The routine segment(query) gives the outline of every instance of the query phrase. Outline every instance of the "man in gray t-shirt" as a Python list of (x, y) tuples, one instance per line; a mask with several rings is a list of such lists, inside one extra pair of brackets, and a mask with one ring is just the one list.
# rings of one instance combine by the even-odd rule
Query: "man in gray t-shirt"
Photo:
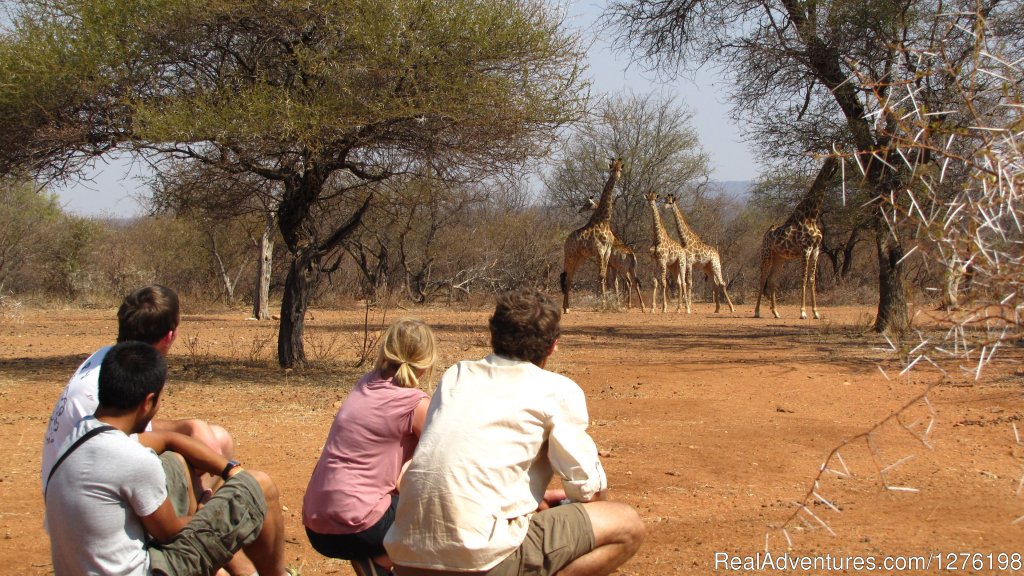
[[(124, 574), (135, 576), (154, 574), (213, 574), (243, 548), (261, 575), (284, 575), (283, 520), (276, 487), (266, 474), (246, 471), (236, 462), (225, 459), (191, 437), (171, 432), (143, 432), (158, 410), (167, 368), (161, 353), (148, 344), (129, 340), (112, 347), (103, 360), (99, 378), (98, 409), (75, 426), (43, 486), (55, 576), (86, 574)], [(226, 482), (194, 516), (177, 517), (167, 493), (165, 471), (158, 454), (170, 449), (182, 456), (189, 466), (221, 476)]]

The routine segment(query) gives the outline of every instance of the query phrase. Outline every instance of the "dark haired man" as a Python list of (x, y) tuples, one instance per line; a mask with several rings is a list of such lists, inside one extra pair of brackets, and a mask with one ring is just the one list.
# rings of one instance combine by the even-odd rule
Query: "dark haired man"
[[(384, 544), (399, 576), (463, 576), (476, 573), (491, 576), (516, 576), (523, 574), (574, 576), (599, 576), (610, 573), (636, 553), (646, 533), (640, 516), (629, 505), (601, 500), (608, 484), (594, 443), (587, 433), (588, 415), (583, 392), (572, 380), (544, 369), (547, 359), (556, 349), (561, 311), (548, 297), (535, 290), (521, 290), (500, 296), (490, 325), (493, 354), (481, 360), (458, 362), (444, 374), (431, 400), (423, 432), (415, 454), (401, 480), (401, 500)], [(563, 490), (546, 490), (554, 472), (562, 478)]]
[[(283, 556), (283, 520), (276, 487), (264, 473), (248, 472), (189, 437), (171, 432), (144, 432), (158, 411), (166, 374), (164, 355), (147, 343), (130, 341), (117, 344), (104, 355), (98, 380), (98, 406), (94, 414), (77, 422), (44, 484), (44, 500), (55, 576), (82, 574), (168, 575), (211, 575), (230, 561), (236, 552), (243, 548), (261, 575), (286, 575)], [(188, 490), (182, 473), (176, 483), (167, 479), (165, 462), (155, 453), (173, 449), (195, 468), (223, 476), (225, 481), (206, 505), (192, 516), (178, 517), (171, 503), (171, 492)]]
[[(166, 357), (175, 340), (180, 319), (180, 309), (178, 295), (169, 288), (159, 285), (150, 285), (138, 289), (127, 295), (118, 311), (118, 342), (133, 340), (147, 342)], [(76, 370), (52, 411), (45, 435), (42, 458), (41, 477), (45, 481), (63, 443), (80, 419), (93, 413), (98, 405), (97, 390), (101, 363), (111, 347), (105, 346), (93, 354)], [(153, 420), (152, 430), (178, 432), (192, 437), (229, 459), (233, 456), (233, 440), (224, 428), (197, 419), (167, 420)], [(212, 488), (211, 482), (207, 480), (207, 488)]]

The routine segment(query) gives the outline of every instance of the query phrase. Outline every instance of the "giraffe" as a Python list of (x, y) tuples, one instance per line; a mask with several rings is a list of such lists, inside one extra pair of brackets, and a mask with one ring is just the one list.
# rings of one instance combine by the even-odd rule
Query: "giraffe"
[(729, 306), (731, 312), (736, 312), (728, 294), (723, 276), (719, 252), (716, 248), (702, 241), (696, 233), (689, 228), (676, 202), (675, 196), (671, 194), (666, 197), (666, 205), (670, 207), (674, 216), (679, 237), (684, 240), (689, 259), (688, 265), (690, 269), (686, 271), (687, 295), (687, 313), (690, 313), (690, 295), (692, 291), (692, 269), (699, 267), (714, 284), (713, 297), (716, 313), (720, 312), (720, 304), (719, 291), (721, 292)]
[[(643, 300), (641, 291), (642, 287), (637, 272), (638, 261), (635, 253), (629, 246), (624, 243), (613, 233), (613, 244), (611, 256), (608, 263), (608, 273), (615, 291), (616, 302), (619, 302), (619, 279), (622, 279), (626, 289), (627, 303), (627, 309), (632, 309), (632, 289), (636, 291), (639, 300), (641, 311), (645, 311), (645, 304)], [(586, 205), (579, 211), (596, 210), (598, 204), (594, 197), (589, 197)]]
[(611, 228), (612, 205), (613, 203), (612, 194), (615, 184), (621, 175), (622, 167), (622, 159), (612, 159), (609, 163), (609, 176), (597, 205), (587, 224), (569, 234), (564, 244), (564, 270), (559, 277), (563, 296), (563, 313), (569, 313), (569, 293), (576, 271), (589, 257), (596, 256), (598, 260), (602, 302), (607, 302), (606, 280), (608, 264), (614, 242), (614, 235)]
[(641, 291), (642, 287), (637, 272), (638, 260), (634, 251), (627, 245), (616, 239), (609, 262), (609, 271), (612, 275), (612, 282), (615, 290), (616, 302), (619, 297), (618, 286), (620, 277), (624, 282), (627, 299), (627, 309), (632, 309), (632, 291), (635, 290), (638, 297), (641, 312), (645, 311), (645, 304), (643, 300)]
[(836, 158), (828, 157), (824, 162), (809, 190), (797, 205), (792, 215), (780, 226), (770, 228), (764, 235), (761, 253), (760, 280), (758, 286), (758, 296), (754, 317), (759, 319), (761, 298), (765, 291), (770, 288), (771, 310), (775, 318), (781, 317), (776, 308), (776, 289), (774, 277), (787, 259), (803, 258), (803, 275), (800, 319), (806, 319), (806, 303), (808, 286), (810, 291), (812, 312), (815, 319), (821, 319), (816, 307), (815, 283), (817, 260), (819, 255), (822, 233), (817, 223), (823, 203), (827, 183), (837, 170), (838, 164)]
[(679, 289), (677, 300), (677, 313), (681, 308), (682, 293), (684, 289), (683, 280), (683, 272), (686, 268), (687, 256), (684, 246), (672, 239), (666, 232), (657, 204), (657, 193), (651, 192), (645, 195), (651, 208), (653, 219), (653, 241), (651, 249), (656, 271), (653, 281), (652, 312), (656, 309), (658, 301), (658, 287), (660, 282), (663, 296), (662, 303), (662, 313), (667, 312), (668, 290), (667, 277), (670, 270), (676, 276)]

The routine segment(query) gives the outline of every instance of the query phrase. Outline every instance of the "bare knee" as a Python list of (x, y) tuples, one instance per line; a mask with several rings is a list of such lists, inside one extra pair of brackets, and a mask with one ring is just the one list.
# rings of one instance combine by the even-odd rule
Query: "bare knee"
[(210, 427), (211, 432), (216, 443), (219, 447), (219, 453), (229, 459), (234, 455), (234, 449), (233, 438), (227, 430), (221, 426), (211, 424)]
[(275, 483), (273, 481), (266, 473), (259, 471), (246, 470), (259, 484), (263, 493), (265, 498), (268, 502), (275, 501), (279, 498), (279, 493)]
[(625, 503), (603, 501), (590, 503), (584, 505), (590, 517), (595, 539), (595, 546), (619, 545), (629, 551), (630, 555), (639, 549), (647, 533), (643, 521), (635, 509)]

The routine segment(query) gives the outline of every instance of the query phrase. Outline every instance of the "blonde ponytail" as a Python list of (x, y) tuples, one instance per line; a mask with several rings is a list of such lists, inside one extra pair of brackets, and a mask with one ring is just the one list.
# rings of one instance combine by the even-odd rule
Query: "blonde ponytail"
[(416, 375), (416, 370), (430, 371), (436, 359), (436, 342), (432, 330), (424, 323), (418, 319), (404, 318), (393, 322), (382, 337), (377, 360), (375, 367), (378, 372), (395, 371), (394, 380), (397, 385), (408, 388), (419, 387), (419, 381)]

